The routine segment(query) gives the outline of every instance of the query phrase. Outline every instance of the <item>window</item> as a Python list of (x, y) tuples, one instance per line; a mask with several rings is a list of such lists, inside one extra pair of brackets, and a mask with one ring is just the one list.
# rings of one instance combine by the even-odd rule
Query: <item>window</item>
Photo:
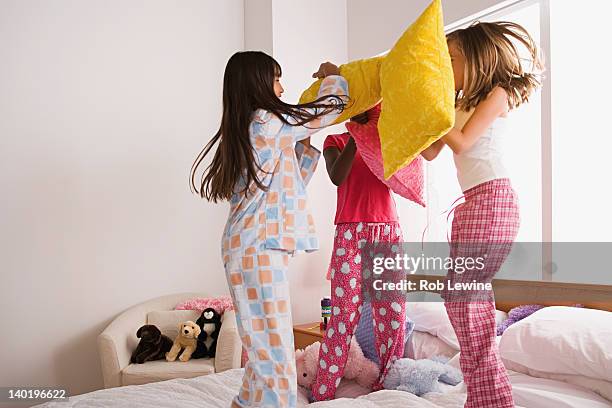
[(611, 185), (612, 161), (609, 156), (612, 149), (612, 133), (606, 119), (610, 117), (610, 97), (612, 90), (609, 74), (612, 63), (609, 41), (609, 13), (603, 10), (605, 2), (596, 2), (584, 7), (576, 7), (572, 2), (552, 1), (550, 5), (552, 84), (552, 168), (553, 172), (552, 189), (553, 204), (552, 219), (553, 241), (608, 241), (612, 241), (612, 221), (608, 214), (612, 201)]
[[(610, 116), (608, 100), (612, 86), (607, 74), (612, 63), (607, 37), (607, 13), (597, 9), (608, 3), (600, 2), (588, 7), (577, 7), (571, 2), (540, 0), (503, 2), (499, 9), (468, 18), (449, 26), (448, 31), (469, 25), (474, 21), (512, 21), (524, 26), (539, 44), (546, 60), (546, 70), (542, 88), (533, 95), (530, 101), (512, 113), (511, 127), (507, 131), (505, 162), (520, 200), (522, 220), (515, 250), (529, 256), (517, 256), (525, 265), (506, 267), (498, 274), (499, 278), (549, 280), (591, 283), (610, 283), (603, 273), (590, 274), (560, 265), (562, 257), (560, 242), (612, 241), (612, 221), (607, 209), (612, 203), (611, 180), (605, 176), (612, 175), (612, 160), (607, 157), (612, 149), (612, 134), (604, 119)], [(428, 209), (417, 209), (404, 201), (399, 207), (405, 231), (417, 229), (418, 233), (408, 233), (408, 240), (419, 240), (426, 225), (425, 241), (445, 242), (450, 229), (449, 210), (461, 194), (450, 149), (446, 148), (440, 157), (426, 166)], [(537, 257), (532, 247), (542, 242), (556, 242), (553, 246), (541, 244)], [(420, 225), (413, 225), (416, 217), (426, 220)], [(553, 271), (543, 265), (556, 265)], [(503, 274), (511, 268), (512, 274)]]
[[(507, 130), (507, 136), (505, 162), (520, 200), (522, 221), (517, 241), (542, 242), (542, 193), (541, 154), (542, 135), (541, 126), (542, 104), (541, 91), (537, 91), (528, 104), (523, 105), (511, 114), (513, 117)], [(451, 151), (446, 147), (437, 159), (427, 164), (427, 200), (429, 204), (426, 215), (429, 223), (426, 234), (426, 241), (445, 241), (450, 227), (449, 211), (462, 195), (456, 176), (456, 172)], [(501, 14), (498, 13), (479, 18), (480, 21), (508, 20), (523, 25), (539, 44), (540, 37), (540, 4), (536, 3)], [(476, 19), (472, 19), (461, 25), (468, 25)]]

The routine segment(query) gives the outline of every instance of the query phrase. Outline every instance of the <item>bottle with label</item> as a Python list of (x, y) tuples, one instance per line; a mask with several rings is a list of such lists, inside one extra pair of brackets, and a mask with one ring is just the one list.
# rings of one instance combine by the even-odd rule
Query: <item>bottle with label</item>
[(328, 296), (321, 298), (321, 317), (320, 328), (322, 331), (326, 330), (327, 326), (327, 324), (329, 321), (331, 317), (332, 309), (331, 302), (331, 298)]

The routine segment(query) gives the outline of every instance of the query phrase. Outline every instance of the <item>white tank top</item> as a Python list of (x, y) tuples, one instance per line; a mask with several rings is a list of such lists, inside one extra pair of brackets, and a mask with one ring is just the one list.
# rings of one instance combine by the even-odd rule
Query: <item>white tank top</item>
[[(457, 169), (457, 175), (462, 191), (465, 191), (480, 184), (491, 180), (508, 177), (507, 171), (503, 164), (502, 160), (503, 144), (507, 118), (503, 117), (498, 117), (478, 140), (469, 149), (462, 153), (453, 155), (455, 164)], [(465, 124), (474, 111), (474, 109), (469, 112), (457, 111), (456, 115), (455, 128), (462, 129)]]

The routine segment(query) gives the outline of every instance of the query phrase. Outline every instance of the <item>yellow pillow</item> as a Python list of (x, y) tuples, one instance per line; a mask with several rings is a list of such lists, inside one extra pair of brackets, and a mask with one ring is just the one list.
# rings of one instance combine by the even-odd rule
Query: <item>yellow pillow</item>
[(448, 132), (454, 124), (454, 82), (452, 68), (444, 30), (441, 0), (434, 0), (423, 13), (405, 32), (382, 62), (380, 69), (380, 78), (383, 101), (383, 107), (378, 126), (380, 136), (385, 179), (390, 178), (395, 172), (408, 164), (423, 150)]
[[(350, 101), (347, 107), (334, 123), (340, 123), (358, 114), (365, 112), (378, 103), (381, 98), (381, 89), (379, 75), (380, 65), (384, 56), (376, 57), (354, 61), (340, 66), (340, 74), (347, 79), (349, 87), (349, 93)], [(310, 102), (316, 99), (320, 86), (322, 80), (318, 80), (309, 87), (300, 97), (300, 103)]]

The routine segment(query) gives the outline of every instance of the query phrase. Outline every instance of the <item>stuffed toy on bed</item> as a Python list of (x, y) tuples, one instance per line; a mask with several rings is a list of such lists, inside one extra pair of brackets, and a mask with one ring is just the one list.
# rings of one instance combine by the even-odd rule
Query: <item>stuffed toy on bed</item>
[(508, 314), (508, 318), (506, 319), (497, 326), (497, 336), (501, 336), (508, 327), (517, 322), (529, 316), (544, 307), (543, 305), (533, 304), (527, 305), (521, 305), (511, 309)]
[(447, 364), (448, 359), (441, 357), (432, 357), (431, 359), (415, 360), (407, 358), (397, 359), (389, 370), (383, 384), (385, 389), (404, 391), (420, 396), (430, 392), (440, 392), (440, 382), (452, 385), (458, 385), (463, 379), (462, 373), (456, 368)]
[[(371, 389), (379, 374), (379, 370), (378, 365), (365, 357), (359, 345), (353, 337), (351, 342), (347, 361), (343, 377), (354, 381), (363, 387)], [(297, 381), (299, 385), (309, 389), (315, 379), (319, 365), (319, 354), (321, 347), (321, 342), (316, 342), (306, 347), (304, 350), (296, 350), (296, 361)]]

